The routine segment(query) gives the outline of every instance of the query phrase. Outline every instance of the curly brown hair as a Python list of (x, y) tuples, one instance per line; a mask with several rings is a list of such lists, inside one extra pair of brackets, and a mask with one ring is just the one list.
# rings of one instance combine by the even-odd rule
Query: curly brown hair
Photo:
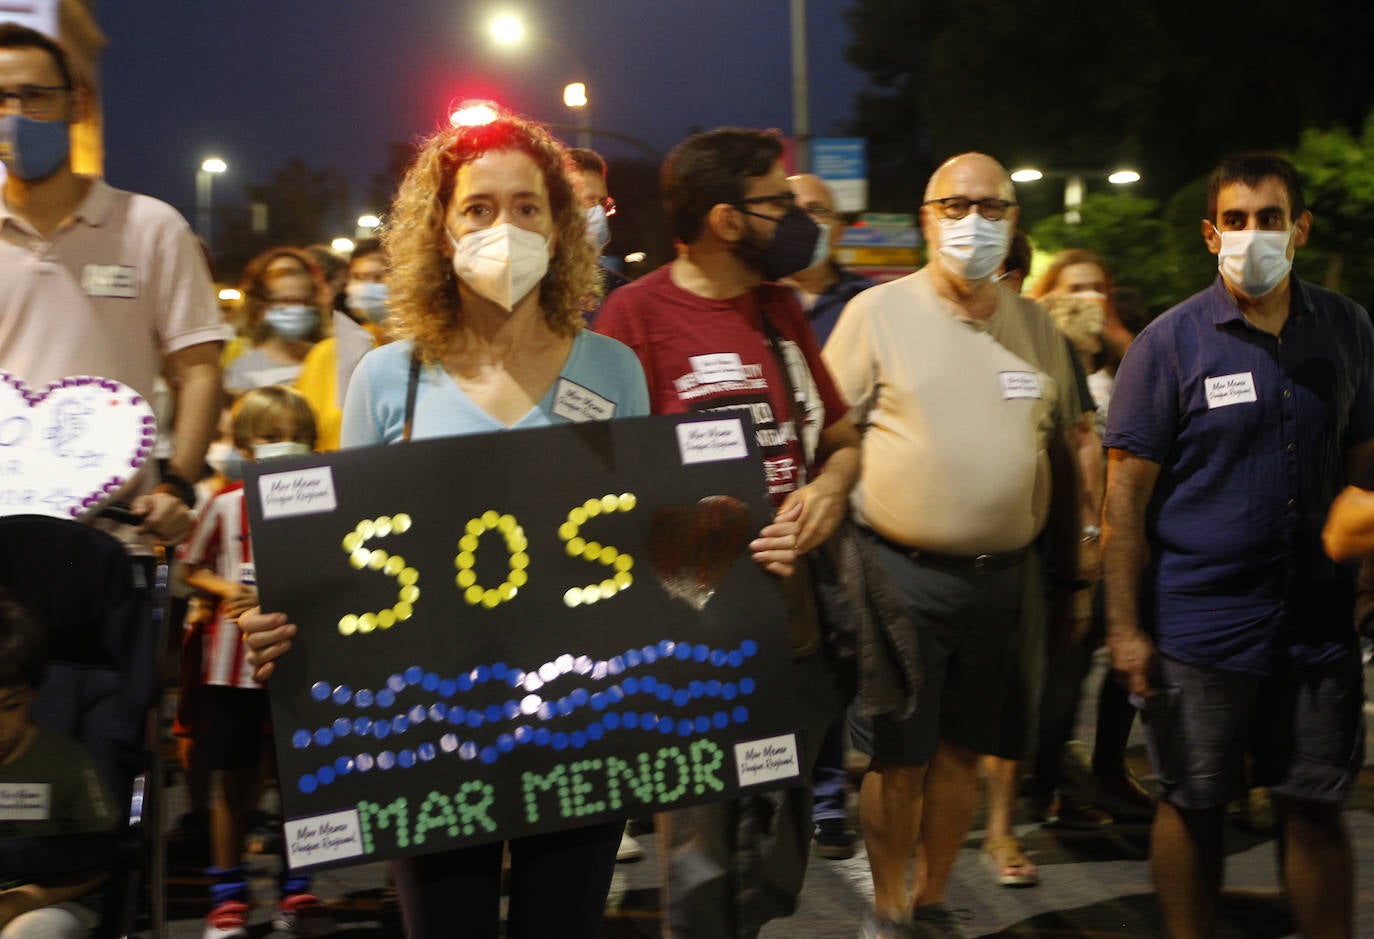
[(540, 287), (540, 308), (551, 331), (571, 337), (585, 324), (580, 311), (599, 290), (594, 249), (586, 239), (586, 219), (565, 173), (566, 149), (539, 124), (504, 114), (488, 124), (442, 128), (422, 142), (416, 159), (403, 179), (382, 237), (391, 264), (388, 275), (390, 322), (394, 336), (412, 339), (420, 356), (430, 362), (445, 355), (461, 321), (461, 303), (447, 247), (446, 213), (454, 192), (457, 172), (462, 166), (491, 151), (516, 151), (529, 155), (543, 175), (549, 196), (554, 226), (554, 253)]

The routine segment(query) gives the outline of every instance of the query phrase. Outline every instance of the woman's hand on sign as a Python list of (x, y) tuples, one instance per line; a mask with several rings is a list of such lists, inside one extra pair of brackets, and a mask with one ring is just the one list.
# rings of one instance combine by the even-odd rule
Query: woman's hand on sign
[(794, 570), (800, 531), (801, 503), (794, 503), (779, 511), (772, 522), (763, 528), (758, 537), (749, 544), (754, 560), (770, 572), (780, 577), (790, 576)]
[(248, 650), (246, 660), (254, 667), (253, 678), (260, 682), (270, 677), (275, 667), (273, 662), (292, 647), (292, 638), (296, 633), (296, 626), (288, 622), (287, 615), (280, 613), (265, 613), (255, 607), (243, 613), (236, 622)]

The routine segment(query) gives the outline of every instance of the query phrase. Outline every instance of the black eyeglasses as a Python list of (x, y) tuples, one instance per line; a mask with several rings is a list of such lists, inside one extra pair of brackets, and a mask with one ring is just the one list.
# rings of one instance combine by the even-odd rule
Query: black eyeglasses
[(41, 117), (56, 110), (60, 94), (72, 90), (69, 85), (42, 86), (38, 85), (23, 85), (16, 91), (0, 90), (0, 109), (11, 99), (17, 101), (22, 114), (33, 117)]
[(840, 217), (839, 213), (827, 207), (820, 205), (814, 205), (810, 206), (803, 206), (803, 210), (814, 220), (819, 223), (824, 223), (828, 224), (837, 221)]
[(779, 195), (757, 195), (731, 203), (737, 209), (743, 205), (770, 205), (783, 210), (783, 212), (797, 204), (797, 197), (789, 192), (779, 192)]
[(1018, 203), (997, 198), (989, 198), (974, 200), (959, 196), (953, 196), (928, 200), (921, 204), (939, 206), (939, 212), (945, 219), (958, 220), (966, 217), (971, 209), (976, 209), (983, 218), (990, 221), (1002, 220), (1009, 208), (1016, 207)]

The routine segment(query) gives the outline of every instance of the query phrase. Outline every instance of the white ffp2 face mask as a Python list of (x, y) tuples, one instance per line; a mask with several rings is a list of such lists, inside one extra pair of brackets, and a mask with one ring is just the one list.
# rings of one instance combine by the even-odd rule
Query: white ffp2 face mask
[(1010, 226), (1007, 219), (989, 221), (971, 209), (963, 218), (955, 220), (939, 218), (940, 234), (939, 255), (941, 261), (950, 272), (966, 281), (978, 281), (994, 273), (1005, 258), (1010, 245)]
[(253, 447), (254, 459), (258, 461), (262, 461), (285, 457), (306, 455), (312, 452), (312, 448), (307, 444), (295, 441), (280, 441), (276, 442), (258, 444)]
[(455, 275), (478, 294), (509, 311), (539, 283), (547, 272), (549, 261), (549, 241), (543, 235), (506, 223), (464, 234), (461, 239), (449, 238), (454, 250), (452, 262)]
[(1226, 281), (1249, 297), (1259, 298), (1273, 291), (1291, 271), (1292, 260), (1286, 255), (1294, 230), (1268, 231), (1251, 229), (1242, 231), (1218, 231), (1221, 243), (1218, 255), (1218, 267)]

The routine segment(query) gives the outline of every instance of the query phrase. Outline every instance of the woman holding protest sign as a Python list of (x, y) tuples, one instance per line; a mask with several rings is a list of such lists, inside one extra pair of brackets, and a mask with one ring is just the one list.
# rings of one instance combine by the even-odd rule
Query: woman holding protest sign
[[(599, 414), (630, 417), (648, 414), (647, 390), (638, 360), (628, 347), (584, 330), (579, 309), (597, 278), (593, 251), (585, 238), (585, 218), (564, 172), (564, 149), (537, 125), (504, 115), (487, 124), (442, 129), (426, 142), (400, 188), (385, 239), (392, 265), (389, 283), (393, 324), (402, 340), (368, 353), (349, 384), (342, 434), (343, 447), (551, 425), (589, 418), (586, 393), (593, 394)], [(611, 822), (512, 840), (507, 937), (597, 937), (624, 822)], [(392, 862), (408, 935), (497, 937), (500, 925), (501, 846), (496, 842)], [(274, 660), (289, 649), (296, 629), (284, 615), (253, 611), (239, 619), (259, 680), (271, 675)], [(797, 525), (786, 521), (769, 525), (752, 545), (756, 559), (777, 571), (792, 561)]]

